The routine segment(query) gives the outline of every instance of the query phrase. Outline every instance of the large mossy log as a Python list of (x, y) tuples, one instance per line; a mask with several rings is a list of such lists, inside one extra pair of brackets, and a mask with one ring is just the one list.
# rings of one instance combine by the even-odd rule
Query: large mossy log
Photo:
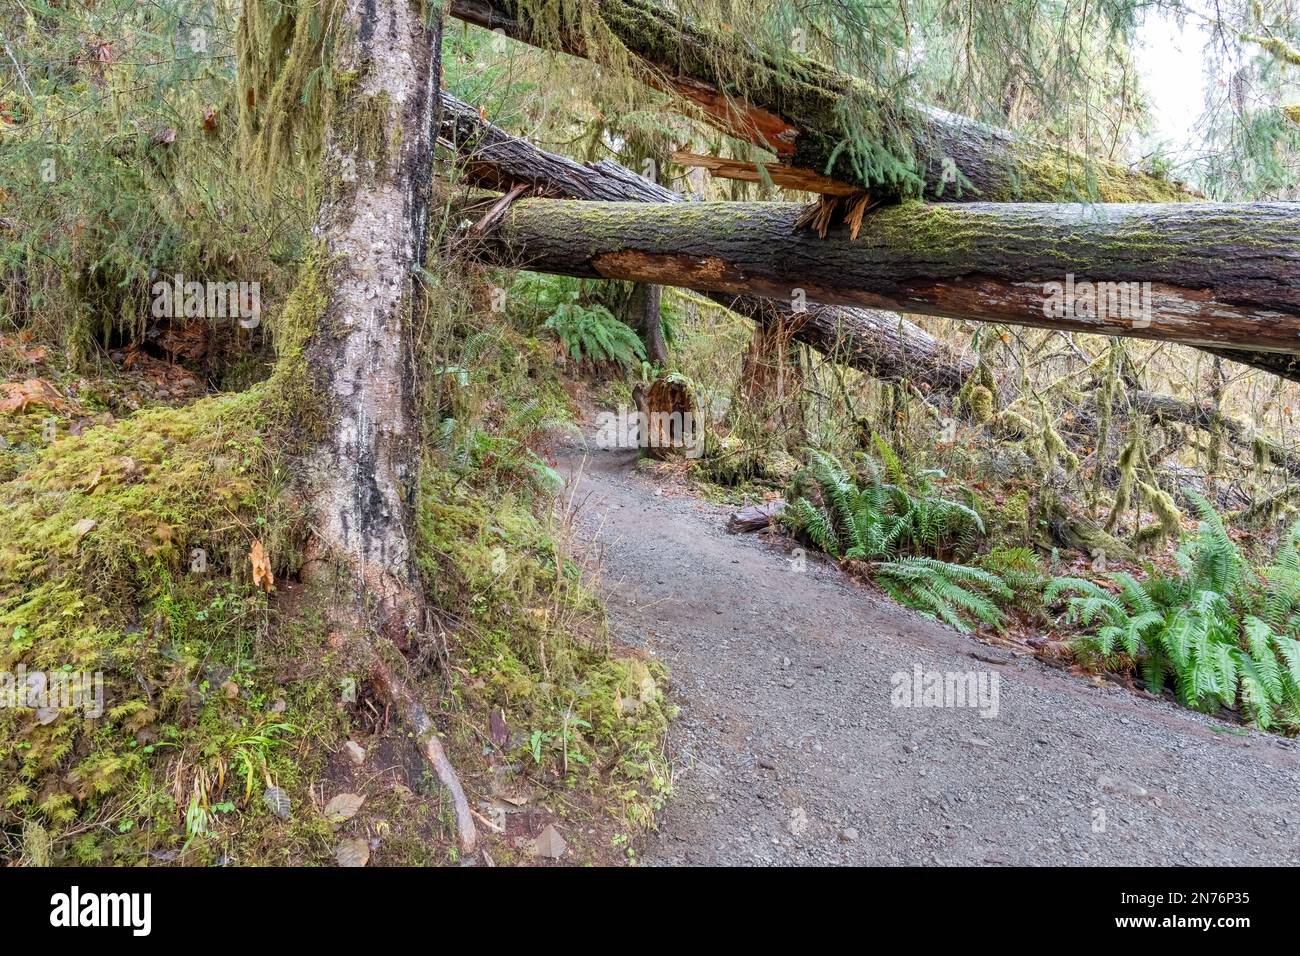
[[(810, 301), (1101, 334), (1127, 336), (1214, 348), (1243, 348), (1296, 355), (1300, 347), (1300, 204), (1122, 204), (1116, 205), (970, 204), (956, 207), (908, 202), (869, 214), (856, 241), (835, 229), (824, 239), (795, 228), (801, 208), (790, 203), (727, 203), (643, 204), (526, 200), (516, 203), (483, 249), (488, 258), (536, 270), (582, 277), (630, 280), (789, 301), (801, 291)], [(1116, 316), (1108, 303), (1084, 291), (1086, 281), (1096, 293), (1101, 283), (1143, 283), (1129, 304), (1150, 307)], [(1065, 309), (1062, 295), (1075, 296)]]
[[(546, 151), (509, 134), (482, 118), (477, 110), (444, 91), (442, 101), (444, 141), (461, 154), (469, 180), (482, 187), (504, 190), (521, 183), (529, 185), (537, 195), (587, 200), (680, 203), (685, 198), (608, 160), (585, 165)], [(945, 344), (895, 313), (874, 309), (848, 308), (810, 304), (794, 325), (796, 338), (828, 355), (886, 382), (916, 381), (938, 394), (956, 394), (974, 367)], [(1294, 381), (1300, 381), (1300, 357), (1292, 354), (1209, 347), (1209, 352)], [(760, 323), (779, 313), (791, 319), (791, 309), (784, 301), (711, 293), (712, 299)]]
[[(513, 0), (450, 0), (450, 15), (533, 45), (587, 57), (596, 38), (622, 45), (649, 84), (673, 91), (696, 105), (713, 124), (728, 134), (771, 150), (784, 163), (872, 191), (876, 197), (907, 195), (947, 201), (1033, 201), (1170, 202), (1189, 197), (1178, 184), (1115, 164), (1087, 159), (1075, 153), (928, 106), (879, 92), (863, 81), (789, 51), (766, 52), (742, 36), (713, 29), (686, 19), (651, 0), (604, 0), (591, 6), (586, 32), (537, 17), (536, 10), (557, 10)], [(878, 162), (881, 149), (893, 155), (893, 163)]]
[[(975, 367), (944, 343), (897, 314), (881, 310), (849, 308), (811, 304), (796, 313), (789, 301), (766, 300), (752, 296), (712, 293), (712, 300), (762, 325), (779, 320), (795, 339), (834, 359), (881, 380), (893, 382), (912, 381), (937, 394), (955, 395)], [(540, 149), (483, 119), (477, 110), (450, 94), (442, 92), (442, 140), (461, 154), (463, 174), (475, 185), (503, 191), (524, 183), (538, 195), (594, 201), (619, 201), (672, 204), (685, 202), (684, 197), (609, 160), (586, 165)]]

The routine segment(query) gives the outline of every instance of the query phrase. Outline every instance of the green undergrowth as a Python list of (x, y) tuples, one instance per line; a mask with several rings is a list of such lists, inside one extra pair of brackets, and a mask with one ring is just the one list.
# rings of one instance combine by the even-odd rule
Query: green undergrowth
[(594, 795), (623, 827), (633, 830), (650, 825), (668, 790), (669, 776), (662, 745), (670, 709), (665, 699), (665, 672), (661, 665), (616, 647), (610, 641), (603, 610), (584, 571), (569, 552), (564, 498), (557, 499), (561, 478), (523, 437), (537, 437), (569, 420), (568, 403), (548, 361), (535, 342), (506, 329), (480, 350), (477, 365), (455, 387), (455, 403), (468, 418), (442, 420), (438, 453), (424, 475), (419, 498), (417, 545), (421, 570), (434, 603), (449, 620), (454, 667), (453, 692), (476, 725), (487, 726), (494, 711), (507, 727), (507, 740), (494, 742), (512, 778), (534, 780), (562, 791)]
[(1160, 693), (1168, 684), (1183, 705), (1206, 711), (1235, 710), (1262, 729), (1274, 726), (1293, 734), (1300, 730), (1300, 550), (1300, 522), (1289, 528), (1268, 564), (1258, 569), (1234, 542), (1211, 504), (1191, 490), (1185, 490), (1201, 516), (1197, 531), (1179, 547), (1176, 572), (1148, 567), (1145, 573), (1113, 572), (1100, 581), (1076, 577), (1055, 577), (1044, 593), (1045, 604), (1062, 603), (1065, 623), (1080, 625), (1082, 632), (1072, 643), (1078, 658), (1089, 666), (1139, 674), (1149, 692)]
[[(274, 456), (264, 443), (263, 388), (207, 398), (187, 407), (151, 409), (56, 441), (31, 456), (20, 475), (0, 487), (5, 533), (0, 555), (0, 671), (102, 674), (102, 704), (48, 710), (0, 709), (0, 853), (34, 862), (131, 863), (146, 861), (200, 862), (301, 859), (313, 840), (308, 819), (278, 827), (260, 795), (274, 785), (301, 803), (314, 758), (303, 743), (328, 733), (336, 713), (326, 705), (329, 661), (315, 644), (321, 636), (301, 620), (285, 621), (251, 579), (250, 544), (255, 538), (281, 559), (294, 553), (287, 539), (295, 517), (286, 509)], [(314, 661), (286, 680), (287, 661)]]
[[(290, 489), (286, 455), (304, 426), (299, 415), (288, 432), (285, 412), (302, 400), (298, 342), (321, 298), (310, 262), (295, 295), (272, 324), (284, 349), (276, 375), (243, 393), (214, 395), (184, 407), (151, 408), (70, 432), (67, 419), (88, 409), (35, 407), (0, 418), (6, 430), (6, 481), (0, 485), (0, 672), (103, 674), (103, 713), (68, 706), (52, 713), (28, 708), (0, 708), (0, 857), (50, 863), (300, 863), (329, 861), (337, 834), (314, 806), (312, 787), (339, 790), (337, 751), (346, 738), (384, 736), (339, 694), (354, 665), (319, 615), (327, 599), (297, 582), (305, 513)], [(440, 718), (470, 792), (487, 787), (485, 763), (501, 763), (509, 777), (539, 783), (558, 817), (572, 800), (592, 808), (620, 833), (651, 825), (669, 782), (662, 746), (668, 715), (663, 667), (612, 647), (599, 603), (565, 548), (565, 521), (554, 511), (561, 480), (542, 452), (544, 437), (571, 418), (551, 350), (510, 328), (489, 325), (461, 332), (442, 350), (460, 363), (437, 365), (427, 404), (440, 409), (419, 493), (417, 557), (436, 614), (449, 632), (450, 667), (426, 688), (430, 701), (447, 685)], [(415, 791), (375, 794), (374, 811), (391, 810), (389, 860), (439, 863), (452, 831), (437, 785), (416, 782)], [(277, 581), (271, 597), (253, 582), (253, 541), (265, 549)], [(495, 713), (510, 730), (490, 761), (480, 746)], [(288, 819), (274, 814), (267, 792), (287, 798)], [(45, 439), (49, 418), (58, 417), (52, 442)]]

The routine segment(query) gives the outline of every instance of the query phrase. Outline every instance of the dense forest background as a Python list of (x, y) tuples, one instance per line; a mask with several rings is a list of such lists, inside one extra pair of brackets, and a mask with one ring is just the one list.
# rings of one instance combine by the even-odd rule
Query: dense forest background
[[(1300, 17), (1292, 0), (1218, 3), (1054, 2), (613, 2), (398, 4), (441, 53), (442, 123), (419, 151), (380, 77), (407, 52), (358, 46), (347, 3), (324, 0), (12, 0), (0, 17), (0, 667), (104, 674), (106, 709), (92, 720), (68, 710), (0, 710), (0, 857), (31, 862), (367, 862), (379, 819), (388, 862), (461, 860), (475, 825), (499, 862), (552, 854), (550, 838), (526, 852), (500, 832), (478, 798), (527, 800), (590, 838), (574, 845), (587, 860), (627, 859), (673, 788), (662, 737), (673, 712), (664, 668), (611, 642), (593, 568), (573, 558), (567, 537), (574, 507), (550, 451), (601, 411), (665, 400), (705, 422), (703, 455), (647, 459), (646, 470), (714, 501), (768, 505), (776, 531), (927, 615), (1076, 669), (1104, 672), (1204, 711), (1292, 734), (1300, 726), (1297, 381), (1214, 351), (1166, 341), (874, 310), (809, 322), (798, 294), (768, 310), (731, 294), (525, 270), (530, 256), (491, 238), (513, 201), (659, 196), (658, 203), (789, 202), (809, 231), (873, 235), (873, 216), (978, 190), (961, 168), (931, 170), (917, 160), (916, 103), (1050, 146), (999, 201), (1285, 203), (1300, 196)], [(342, 440), (328, 396), (361, 380), (405, 383), (388, 408), (411, 427), (348, 467), (393, 477), (355, 512), (390, 550), (341, 561), (332, 547), (355, 531), (320, 515), (354, 471), (329, 484)], [(389, 256), (405, 234), (383, 211), (384, 188), (423, 180), (428, 212), (413, 231), (414, 261), (387, 275), (395, 317), (366, 342), (382, 359), (329, 351), (350, 333), (331, 322), (343, 294), (375, 299), (339, 259)], [(1202, 73), (1177, 78), (1205, 93), (1187, 142), (1169, 142), (1143, 76), (1163, 67), (1138, 40), (1160, 25), (1186, 24), (1203, 47)], [(782, 143), (739, 134), (725, 104), (755, 102), (772, 91), (823, 139), (816, 179), (784, 180)], [(638, 49), (622, 30), (659, 17), (705, 31), (701, 48)], [(630, 183), (634, 192), (566, 193), (546, 164), (558, 156)], [(189, 299), (184, 283), (235, 283), (244, 312), (213, 316)], [(407, 765), (411, 784), (358, 797), (367, 766)], [(940, 258), (963, 239), (937, 231), (917, 238)], [(724, 96), (690, 95), (692, 71), (709, 73)], [(524, 172), (506, 165), (492, 138), (520, 146)], [(363, 246), (338, 238), (374, 211)], [(1297, 258), (1276, 277), (1295, 294)], [(791, 87), (840, 90), (792, 100)]]

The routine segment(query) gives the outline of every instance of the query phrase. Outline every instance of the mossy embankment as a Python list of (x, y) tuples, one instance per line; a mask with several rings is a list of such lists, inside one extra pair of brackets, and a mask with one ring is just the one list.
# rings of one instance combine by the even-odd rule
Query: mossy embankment
[[(312, 417), (291, 410), (305, 405), (295, 343), (320, 296), (310, 265), (278, 321), (282, 360), (269, 379), (243, 392), (215, 394), (183, 406), (155, 405), (118, 418), (77, 401), (77, 379), (51, 374), (60, 401), (0, 415), (6, 441), (0, 499), (0, 671), (103, 674), (103, 709), (0, 709), (0, 856), (30, 863), (327, 863), (345, 835), (371, 839), (373, 863), (438, 863), (456, 859), (449, 807), (399, 724), (383, 719), (360, 665), (324, 623), (328, 585), (298, 582), (311, 505), (290, 482), (292, 455)], [(528, 860), (537, 822), (554, 820), (578, 859), (612, 859), (652, 817), (668, 788), (661, 743), (667, 720), (662, 669), (610, 646), (601, 606), (565, 549), (565, 523), (555, 510), (557, 479), (533, 447), (570, 413), (548, 349), (505, 328), (478, 335), (472, 371), (438, 378), (442, 412), (418, 490), (418, 557), (447, 655), (414, 665), (472, 799), (487, 804), (507, 788), (528, 825), (488, 835), (495, 860)], [(325, 819), (321, 804), (340, 791), (365, 795), (363, 810), (345, 823)], [(275, 576), (271, 592), (255, 584), (256, 542)], [(350, 764), (342, 747), (351, 739), (371, 754), (364, 766)]]

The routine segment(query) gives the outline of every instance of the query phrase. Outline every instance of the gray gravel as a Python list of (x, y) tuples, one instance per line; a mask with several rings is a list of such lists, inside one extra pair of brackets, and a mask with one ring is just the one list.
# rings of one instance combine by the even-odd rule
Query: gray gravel
[[(588, 450), (579, 444), (560, 448), (560, 468), (574, 487), (576, 547), (598, 568), (615, 634), (667, 663), (680, 713), (669, 734), (675, 793), (641, 856), (658, 865), (923, 864), (1294, 864), (1300, 861), (1300, 752), (1293, 741), (1240, 728), (1103, 682), (1080, 679), (959, 634), (881, 598), (810, 551), (801, 572), (784, 539), (725, 533), (727, 509), (698, 502), (634, 469), (635, 453)], [(910, 708), (891, 705), (892, 675), (915, 667), (928, 670), (998, 674), (998, 713), (989, 719), (970, 707)]]

